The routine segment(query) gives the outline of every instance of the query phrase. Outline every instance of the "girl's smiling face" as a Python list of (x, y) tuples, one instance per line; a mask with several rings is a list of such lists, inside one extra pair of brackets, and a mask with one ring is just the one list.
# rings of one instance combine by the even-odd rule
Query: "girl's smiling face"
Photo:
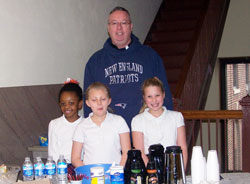
[(69, 122), (73, 122), (77, 120), (79, 118), (78, 111), (82, 108), (83, 100), (79, 101), (79, 99), (75, 92), (65, 91), (61, 94), (60, 99), (60, 106), (61, 110), (65, 117)]
[(93, 113), (93, 116), (100, 117), (105, 117), (107, 112), (107, 109), (109, 105), (111, 102), (111, 100), (108, 95), (106, 90), (103, 88), (92, 88), (94, 89), (90, 89), (88, 99), (86, 100), (86, 104), (90, 107)]
[(162, 107), (164, 102), (165, 94), (166, 93), (162, 92), (161, 88), (157, 86), (149, 86), (144, 89), (144, 94), (143, 98), (148, 108), (150, 113), (157, 116), (163, 112), (163, 111)]

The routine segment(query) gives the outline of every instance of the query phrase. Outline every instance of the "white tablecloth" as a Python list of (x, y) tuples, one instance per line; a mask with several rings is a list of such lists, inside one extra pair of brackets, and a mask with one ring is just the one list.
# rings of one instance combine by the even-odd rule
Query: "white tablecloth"
[[(223, 179), (221, 180), (220, 180), (219, 184), (250, 184), (250, 173), (222, 173), (221, 175)], [(187, 183), (188, 184), (192, 184), (191, 177), (189, 176), (186, 177)], [(202, 182), (202, 184), (214, 184), (216, 183)]]
[(223, 177), (223, 178), (220, 183), (223, 184), (250, 184), (250, 173), (224, 173), (220, 175)]

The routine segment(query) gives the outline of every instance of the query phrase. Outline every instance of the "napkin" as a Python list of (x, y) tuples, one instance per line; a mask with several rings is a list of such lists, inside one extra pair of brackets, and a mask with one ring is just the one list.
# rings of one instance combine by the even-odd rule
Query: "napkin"
[(50, 184), (50, 182), (48, 178), (43, 179), (37, 180), (36, 180), (24, 182), (25, 181), (19, 181), (16, 183), (27, 184)]

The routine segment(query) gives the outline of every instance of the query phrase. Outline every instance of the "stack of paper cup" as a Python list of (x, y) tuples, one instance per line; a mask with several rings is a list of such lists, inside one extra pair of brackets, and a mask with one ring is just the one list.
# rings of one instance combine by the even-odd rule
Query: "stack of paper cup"
[(192, 151), (191, 164), (191, 172), (192, 184), (198, 184), (205, 180), (205, 166), (204, 159), (201, 146), (194, 146)]
[(217, 152), (216, 150), (210, 150), (208, 151), (207, 164), (207, 174), (206, 178), (207, 176), (207, 181), (210, 182), (219, 182), (219, 173), (220, 175), (219, 168), (219, 164)]

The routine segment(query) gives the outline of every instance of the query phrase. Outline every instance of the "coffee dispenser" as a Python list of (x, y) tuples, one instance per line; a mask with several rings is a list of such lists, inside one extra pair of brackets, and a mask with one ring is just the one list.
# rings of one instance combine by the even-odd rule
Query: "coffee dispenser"
[(142, 183), (145, 184), (146, 182), (146, 178), (147, 174), (144, 162), (143, 161), (141, 155), (141, 151), (139, 150), (129, 150), (127, 154), (128, 155), (126, 163), (124, 169), (124, 183), (126, 184), (130, 184), (131, 182), (131, 178), (134, 173), (130, 171), (135, 170), (140, 170), (140, 174), (142, 178)]
[(185, 172), (183, 159), (181, 147), (177, 146), (169, 146), (171, 147), (166, 147), (165, 156), (165, 169), (166, 167), (165, 182), (167, 184), (185, 184), (186, 182)]
[(155, 168), (156, 168), (159, 181), (160, 184), (164, 183), (164, 147), (160, 144), (154, 144), (149, 147), (149, 160), (153, 162), (155, 164)]

